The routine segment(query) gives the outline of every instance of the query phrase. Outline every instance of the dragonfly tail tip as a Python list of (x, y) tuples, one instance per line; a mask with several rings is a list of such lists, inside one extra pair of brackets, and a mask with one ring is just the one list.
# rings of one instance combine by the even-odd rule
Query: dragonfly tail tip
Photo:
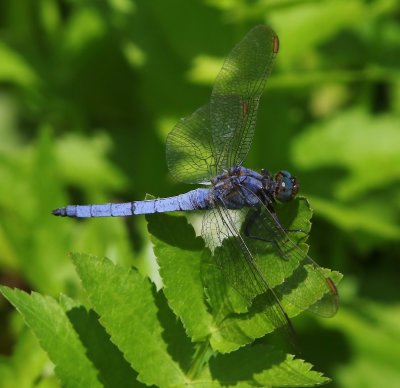
[(56, 216), (66, 216), (65, 208), (59, 208), (52, 210), (52, 214)]

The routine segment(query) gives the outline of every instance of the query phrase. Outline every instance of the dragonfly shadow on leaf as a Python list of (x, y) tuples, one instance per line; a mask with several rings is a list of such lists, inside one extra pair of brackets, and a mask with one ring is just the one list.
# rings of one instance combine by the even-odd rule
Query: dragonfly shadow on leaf
[(305, 198), (298, 197), (287, 203), (276, 203), (275, 208), (279, 220), (283, 228), (287, 230), (297, 229), (301, 229), (305, 231), (305, 232), (309, 232), (310, 227), (310, 223), (309, 221), (310, 215), (304, 216), (300, 216), (300, 213), (306, 208), (309, 212), (310, 210), (308, 202)]
[(188, 228), (188, 223), (186, 218), (182, 216), (174, 216), (159, 213), (145, 216), (148, 220), (149, 230), (150, 234), (169, 245), (190, 251), (195, 251), (202, 250), (204, 246), (203, 240), (195, 235), (193, 228)]
[[(243, 338), (248, 335), (246, 327), (257, 323), (261, 326), (257, 329), (258, 337), (273, 331), (277, 328), (281, 328), (293, 335), (292, 330), (288, 321), (273, 319), (275, 311), (280, 308), (279, 303), (271, 289), (260, 291), (260, 289), (250, 287), (247, 278), (235, 278), (236, 282), (232, 283), (232, 277), (227, 277), (226, 269), (220, 267), (221, 263), (215, 257), (223, 249), (225, 244), (223, 246), (216, 249), (213, 257), (210, 253), (203, 262), (202, 269), (202, 277), (208, 304), (213, 315), (220, 330), (224, 332), (225, 337), (234, 337), (237, 335)], [(241, 268), (240, 261), (237, 268)], [(242, 280), (243, 284), (237, 284)], [(229, 243), (230, 239), (225, 240)]]

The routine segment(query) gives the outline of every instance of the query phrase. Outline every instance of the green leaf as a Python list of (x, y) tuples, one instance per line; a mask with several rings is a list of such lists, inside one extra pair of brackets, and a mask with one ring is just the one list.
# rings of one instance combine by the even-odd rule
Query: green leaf
[[(370, 277), (371, 283), (376, 282), (376, 286), (381, 290), (393, 284), (393, 290), (389, 290), (393, 303), (381, 303), (365, 297), (354, 295), (343, 296), (344, 302), (340, 312), (336, 319), (322, 322), (324, 330), (336, 331), (341, 333), (343, 341), (348, 350), (342, 350), (342, 358), (352, 354), (345, 366), (343, 364), (335, 374), (335, 381), (337, 386), (350, 387), (374, 387), (379, 386), (398, 387), (400, 379), (400, 371), (398, 367), (398, 361), (400, 357), (400, 309), (396, 297), (396, 286), (392, 283), (388, 283), (389, 276), (375, 281), (375, 273), (370, 273), (365, 281)], [(356, 287), (359, 280), (355, 278), (350, 280), (346, 278), (347, 282), (342, 286)], [(378, 292), (370, 295), (375, 298)], [(313, 348), (318, 349), (314, 343)], [(347, 352), (351, 349), (351, 353)]]
[(196, 238), (193, 228), (189, 225), (184, 217), (175, 217), (164, 214), (147, 215), (148, 228), (154, 248), (154, 252), (156, 256), (164, 286), (163, 290), (170, 307), (181, 320), (188, 334), (194, 341), (198, 341), (210, 335), (212, 323), (212, 317), (204, 300), (203, 287), (201, 276), (201, 265), (204, 248), (204, 244), (200, 238)]
[[(398, 119), (393, 116), (385, 115), (374, 117), (360, 109), (354, 109), (337, 115), (312, 127), (297, 138), (292, 149), (292, 153), (295, 163), (311, 173), (315, 170), (327, 169), (327, 172), (318, 172), (320, 179), (317, 185), (310, 180), (307, 196), (312, 199), (312, 203), (317, 212), (331, 221), (346, 231), (359, 231), (385, 238), (395, 239), (400, 236), (400, 230), (398, 226), (397, 213), (393, 211), (398, 205), (396, 184), (400, 178), (400, 155), (399, 151), (400, 133), (397, 129)], [(313, 189), (318, 190), (314, 195)]]
[(110, 137), (103, 132), (89, 138), (74, 134), (69, 134), (58, 140), (55, 146), (55, 152), (61, 175), (68, 183), (87, 188), (95, 188), (98, 192), (99, 188), (120, 189), (125, 185), (125, 179), (118, 169), (106, 159), (106, 154), (110, 152), (112, 145)]
[(23, 56), (22, 56), (16, 51), (5, 45), (4, 43), (0, 42), (0, 80), (4, 82), (10, 82), (18, 84), (25, 87), (32, 87), (39, 83), (39, 79), (33, 68), (30, 67), (30, 66)]
[[(192, 340), (197, 340), (209, 336), (209, 340), (215, 350), (222, 352), (230, 352), (259, 338), (276, 329), (264, 313), (247, 313), (246, 304), (241, 297), (227, 281), (224, 275), (217, 267), (213, 258), (208, 250), (204, 250), (203, 246), (196, 237), (192, 227), (188, 225), (184, 217), (161, 214), (147, 216), (149, 231), (152, 235), (154, 250), (160, 269), (160, 273), (165, 287), (164, 291), (170, 306), (179, 317)], [(306, 201), (300, 200), (278, 208), (281, 221), (290, 229), (296, 229), (309, 230), (310, 224), (311, 211)], [(294, 284), (291, 292), (292, 300), (301, 299), (304, 307), (310, 306), (322, 296), (323, 291), (316, 288), (317, 284), (309, 275), (306, 283), (302, 282)], [(278, 286), (282, 281), (280, 272), (276, 271), (278, 258), (274, 254), (262, 258), (264, 265), (263, 270), (269, 270), (268, 276), (271, 280), (276, 272), (277, 277), (272, 286)], [(290, 304), (285, 296), (282, 302), (290, 317), (298, 315), (302, 310)], [(339, 281), (341, 275), (327, 271), (327, 275), (331, 276), (335, 281)], [(299, 242), (302, 236), (294, 236)], [(305, 291), (309, 300), (304, 300)]]
[(15, 345), (12, 355), (8, 357), (0, 356), (0, 376), (1, 386), (7, 388), (18, 387), (25, 388), (32, 387), (34, 384), (40, 377), (46, 367), (46, 364), (50, 364), (48, 357), (45, 351), (41, 348), (37, 339), (29, 328), (25, 328), (20, 334)]
[(74, 254), (73, 259), (78, 273), (87, 292), (92, 305), (94, 309), (100, 317), (100, 321), (110, 335), (112, 340), (118, 347), (128, 361), (139, 374), (139, 380), (149, 385), (153, 384), (162, 387), (177, 385), (183, 385), (186, 381), (185, 376), (179, 366), (172, 358), (168, 352), (167, 345), (163, 337), (163, 329), (159, 322), (157, 309), (150, 282), (134, 270), (127, 270), (113, 264), (108, 260), (81, 254)]
[(78, 7), (71, 15), (68, 21), (67, 29), (65, 27), (64, 48), (68, 53), (71, 58), (79, 54), (80, 54), (92, 44), (93, 44), (105, 34), (105, 26), (100, 14), (96, 11), (95, 7), (84, 7), (80, 8)]
[(98, 315), (92, 310), (88, 310), (83, 306), (79, 305), (74, 301), (62, 295), (60, 302), (85, 348), (87, 356), (99, 372), (99, 379), (105, 387), (133, 387), (142, 386), (137, 381), (137, 374), (130, 366), (116, 346), (111, 342), (108, 334), (100, 324)]
[(38, 339), (41, 345), (47, 352), (50, 358), (55, 365), (55, 372), (65, 387), (101, 387), (97, 374), (97, 371), (86, 355), (86, 351), (72, 325), (62, 308), (58, 305), (54, 299), (32, 292), (30, 295), (22, 291), (1, 286), (0, 290), (5, 297), (11, 302), (22, 315), (26, 323), (34, 333)]
[(71, 244), (75, 250), (83, 252), (91, 252), (92, 255), (101, 256), (107, 253), (107, 257), (115, 263), (130, 267), (133, 261), (132, 248), (129, 239), (128, 231), (122, 218), (116, 217), (105, 220), (103, 219), (93, 219), (83, 225), (75, 225), (75, 238)]
[(210, 369), (214, 377), (226, 384), (237, 382), (237, 386), (247, 386), (280, 387), (284, 386), (297, 387), (309, 387), (324, 384), (330, 381), (330, 379), (315, 371), (311, 371), (312, 365), (305, 362), (270, 346), (260, 345), (246, 347), (228, 355), (222, 355), (215, 358), (210, 361)]
[[(294, 160), (297, 164), (305, 169), (312, 169), (324, 167), (345, 168), (349, 172), (336, 186), (333, 194), (340, 200), (350, 200), (378, 187), (389, 185), (400, 180), (400, 155), (399, 151), (400, 133), (397, 128), (398, 120), (395, 116), (383, 115), (374, 118), (363, 110), (355, 109), (338, 115), (331, 119), (316, 125), (296, 139), (292, 152)], [(335, 152), (331, 152), (334, 148)]]
[[(184, 216), (175, 216), (164, 214), (147, 215), (149, 233), (152, 235), (152, 241), (154, 245), (154, 252), (156, 256), (164, 286), (164, 291), (169, 305), (176, 315), (180, 318), (187, 333), (194, 342), (208, 338), (215, 350), (224, 351), (230, 351), (250, 342), (255, 339), (241, 333), (240, 329), (236, 330), (237, 325), (235, 320), (230, 324), (226, 325), (222, 320), (233, 311), (229, 308), (230, 300), (227, 295), (227, 286), (222, 274), (215, 266), (209, 251), (204, 246), (200, 239), (196, 237), (193, 229)], [(209, 295), (218, 295), (218, 299), (211, 297)], [(232, 298), (238, 295), (233, 294)]]
[(360, 209), (355, 206), (350, 207), (345, 205), (336, 203), (319, 197), (309, 196), (310, 200), (315, 208), (317, 214), (328, 219), (346, 232), (363, 231), (375, 235), (381, 238), (398, 239), (400, 238), (400, 228), (396, 225), (381, 217), (381, 214)]
[(43, 127), (36, 140), (35, 147), (25, 146), (2, 154), (0, 169), (1, 180), (10, 190), (0, 190), (0, 205), (3, 210), (3, 214), (0, 221), (0, 240), (2, 247), (0, 256), (6, 256), (4, 261), (13, 261), (15, 266), (19, 268), (29, 283), (34, 289), (55, 295), (78, 280), (69, 259), (65, 254), (65, 232), (69, 229), (67, 224), (58, 222), (49, 214), (54, 205), (64, 202), (66, 198), (57, 182), (56, 164), (54, 158), (54, 143), (51, 130), (47, 127)]
[[(287, 61), (289, 65), (294, 67), (299, 63), (299, 58), (308, 54), (316, 46), (329, 39), (342, 29), (354, 26), (357, 22), (366, 18), (370, 8), (363, 1), (357, 0), (349, 0), (347, 1), (307, 2), (302, 2), (294, 7), (279, 7), (271, 13), (269, 20), (277, 31), (280, 39), (284, 44), (283, 50), (285, 55), (281, 57), (280, 62)], [(314, 33), (318, 30), (318, 34)]]

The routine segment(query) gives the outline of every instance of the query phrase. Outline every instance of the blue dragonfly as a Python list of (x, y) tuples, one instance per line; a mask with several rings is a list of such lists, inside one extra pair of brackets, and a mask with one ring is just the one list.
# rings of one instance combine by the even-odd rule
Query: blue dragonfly
[[(273, 175), (265, 169), (258, 172), (241, 166), (250, 149), (256, 125), (256, 116), (260, 99), (279, 47), (278, 37), (272, 29), (261, 25), (253, 28), (229, 53), (215, 81), (209, 103), (177, 123), (167, 137), (166, 146), (167, 163), (171, 173), (178, 181), (204, 186), (173, 197), (122, 203), (71, 205), (53, 210), (53, 215), (84, 218), (93, 217), (126, 216), (177, 211), (202, 211), (202, 234), (211, 250), (220, 269), (228, 281), (247, 301), (263, 311), (274, 328), (283, 327), (292, 331), (291, 323), (283, 305), (282, 300), (302, 310), (307, 310), (324, 317), (334, 316), (338, 308), (338, 294), (334, 283), (323, 271), (291, 237), (291, 232), (302, 232), (302, 230), (288, 230), (281, 223), (276, 212), (276, 204), (291, 201), (296, 195), (300, 186), (297, 179), (284, 169)], [(274, 259), (272, 272), (265, 254), (272, 251)], [(301, 293), (293, 292), (297, 285), (301, 286)]]

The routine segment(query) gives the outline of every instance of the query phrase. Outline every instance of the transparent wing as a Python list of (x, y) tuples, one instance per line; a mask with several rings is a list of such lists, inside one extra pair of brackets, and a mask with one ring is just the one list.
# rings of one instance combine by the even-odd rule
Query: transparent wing
[(212, 137), (209, 116), (209, 104), (197, 109), (192, 115), (180, 120), (169, 134), (166, 141), (166, 151), (167, 163), (170, 171), (176, 180), (188, 183), (203, 183), (209, 181), (212, 177), (216, 175), (214, 154), (212, 146)]
[(323, 271), (307, 254), (301, 247), (290, 238), (279, 222), (275, 214), (270, 211), (254, 193), (250, 193), (247, 188), (242, 187), (248, 194), (258, 198), (259, 208), (247, 208), (246, 218), (242, 227), (250, 237), (245, 238), (249, 249), (253, 252), (258, 267), (274, 290), (280, 301), (284, 300), (294, 306), (304, 310), (308, 310), (315, 314), (325, 317), (331, 317), (337, 313), (339, 301), (336, 286), (330, 278), (324, 275)]
[(217, 264), (231, 286), (235, 288), (255, 311), (263, 311), (274, 328), (283, 328), (291, 334), (295, 333), (289, 319), (281, 305), (278, 298), (260, 270), (243, 238), (240, 236), (238, 227), (242, 221), (243, 212), (240, 210), (227, 210), (223, 204), (217, 201), (215, 209), (207, 211), (203, 218), (202, 233), (212, 251)]
[(271, 71), (274, 58), (278, 50), (278, 39), (275, 33), (267, 27), (261, 25), (252, 29), (233, 49), (227, 57), (216, 79), (209, 104), (200, 108), (191, 115), (181, 120), (168, 135), (166, 147), (168, 165), (172, 174), (177, 180), (188, 183), (203, 183), (233, 166), (240, 165), (249, 151), (253, 137), (259, 100), (263, 92), (266, 80)]
[(216, 158), (217, 172), (221, 173), (233, 166), (240, 165), (249, 151), (252, 141), (256, 123), (256, 117), (259, 101), (264, 89), (266, 80), (271, 71), (274, 59), (278, 51), (278, 38), (274, 31), (262, 24), (252, 29), (232, 50), (227, 57), (216, 79), (213, 89), (210, 102), (210, 117), (212, 132), (213, 146)]
[(338, 310), (338, 296), (336, 288), (332, 280), (324, 274), (323, 270), (294, 242), (288, 236), (272, 213), (259, 201), (260, 208), (245, 208), (238, 210), (227, 210), (222, 203), (217, 203), (216, 208), (207, 212), (203, 220), (202, 233), (212, 251), (218, 266), (230, 284), (258, 311), (263, 311), (274, 328), (283, 327), (290, 333), (294, 333), (291, 324), (282, 304), (290, 304), (302, 310), (308, 310), (323, 317), (332, 317)]

